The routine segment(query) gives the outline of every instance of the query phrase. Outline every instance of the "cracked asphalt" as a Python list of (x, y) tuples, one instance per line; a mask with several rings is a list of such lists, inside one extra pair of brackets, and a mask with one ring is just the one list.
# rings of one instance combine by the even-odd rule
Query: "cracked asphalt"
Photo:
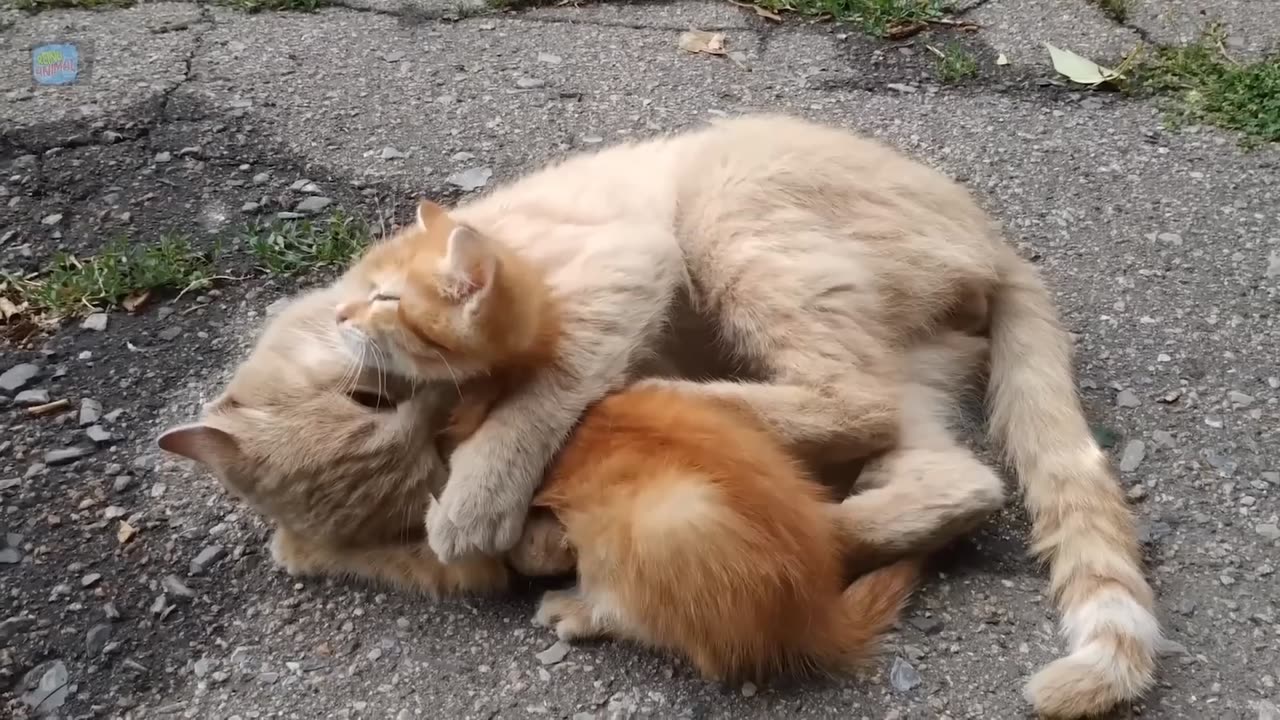
[[(157, 453), (153, 438), (168, 425), (192, 418), (238, 363), (273, 302), (324, 276), (278, 279), (255, 271), (239, 229), (318, 196), (381, 227), (403, 217), (420, 194), (453, 201), (489, 171), (488, 188), (568, 152), (696, 124), (715, 115), (770, 108), (867, 131), (962, 180), (1003, 221), (1012, 240), (1042, 267), (1078, 340), (1080, 382), (1091, 420), (1115, 455), (1136, 511), (1171, 648), (1151, 697), (1121, 717), (1274, 720), (1280, 700), (1280, 517), (1280, 154), (1274, 146), (1244, 151), (1234, 135), (1206, 127), (1164, 129), (1158, 102), (1064, 88), (1046, 65), (1043, 41), (1113, 64), (1139, 41), (1181, 44), (1221, 20), (1233, 56), (1259, 58), (1280, 45), (1280, 3), (1135, 0), (1128, 24), (1116, 24), (1084, 0), (992, 0), (964, 3), (976, 32), (938, 26), (902, 42), (873, 41), (848, 28), (790, 18), (779, 25), (729, 2), (616, 2), (493, 13), (476, 4), (353, 0), (314, 14), (242, 13), (220, 5), (162, 2), (98, 11), (0, 12), (0, 267), (15, 273), (42, 268), (60, 251), (87, 257), (118, 236), (145, 244), (181, 232), (198, 248), (224, 245), (217, 288), (167, 298), (136, 313), (111, 312), (100, 330), (74, 320), (52, 334), (0, 339), (0, 716), (251, 718), (1023, 718), (1022, 680), (1060, 652), (1043, 572), (1025, 557), (1025, 523), (1016, 503), (946, 559), (915, 602), (880, 663), (861, 677), (755, 688), (704, 684), (679, 662), (613, 643), (537, 657), (554, 639), (530, 624), (533, 589), (503, 599), (432, 602), (339, 582), (295, 582), (272, 569), (263, 547), (267, 529), (204, 475)], [(69, 37), (91, 51), (91, 75), (70, 88), (34, 87), (29, 74), (31, 45)], [(979, 59), (979, 76), (956, 86), (941, 84), (929, 45), (961, 43)], [(732, 58), (682, 54), (676, 37), (687, 28), (724, 31)], [(44, 393), (73, 411), (34, 418), (23, 406)], [(109, 439), (86, 446), (84, 410)], [(918, 682), (889, 682), (894, 663), (916, 670)], [(127, 544), (117, 538), (122, 519), (136, 531)]]

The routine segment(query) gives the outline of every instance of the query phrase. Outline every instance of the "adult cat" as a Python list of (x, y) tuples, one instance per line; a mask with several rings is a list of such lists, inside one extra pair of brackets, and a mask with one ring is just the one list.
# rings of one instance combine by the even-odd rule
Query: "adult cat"
[(729, 354), (759, 377), (758, 382), (658, 382), (741, 404), (798, 454), (819, 461), (838, 461), (888, 450), (898, 439), (903, 351), (958, 311), (989, 316), (993, 344), (989, 392), (990, 432), (1017, 474), (1032, 521), (1033, 551), (1047, 562), (1071, 653), (1033, 677), (1027, 690), (1037, 709), (1059, 715), (1084, 715), (1138, 695), (1152, 683), (1160, 630), (1129, 511), (1108, 460), (1089, 431), (1073, 384), (1070, 343), (1038, 274), (1007, 245), (988, 218), (959, 184), (879, 144), (836, 129), (785, 117), (751, 116), (720, 121), (705, 128), (574, 157), (454, 209), (456, 221), (546, 268), (563, 311), (560, 362), (538, 373), (497, 407), (476, 434), (457, 449), (446, 489), (426, 517), (431, 546), (443, 560), (512, 546), (542, 473), (586, 408), (626, 381), (631, 368), (652, 346), (682, 293), (712, 323)]
[(513, 543), (540, 475), (586, 406), (626, 381), (637, 363), (651, 353), (678, 297), (687, 297), (699, 315), (714, 326), (728, 353), (760, 382), (685, 383), (679, 388), (740, 402), (796, 451), (824, 461), (855, 457), (893, 447), (898, 432), (902, 355), (957, 311), (989, 318), (993, 345), (989, 394), (992, 432), (1017, 472), (1033, 522), (1034, 550), (1051, 563), (1051, 579), (1073, 654), (1040, 671), (1028, 688), (1037, 710), (1078, 717), (1138, 695), (1150, 685), (1159, 633), (1129, 514), (1105, 457), (1087, 430), (1071, 379), (1070, 343), (1033, 268), (1016, 256), (962, 187), (876, 143), (833, 129), (781, 117), (748, 117), (718, 123), (710, 128), (576, 157), (455, 210), (456, 220), (544, 267), (563, 309), (563, 364), (536, 376), (504, 403), (454, 457), (453, 477), (427, 518), (431, 545), (445, 558)]

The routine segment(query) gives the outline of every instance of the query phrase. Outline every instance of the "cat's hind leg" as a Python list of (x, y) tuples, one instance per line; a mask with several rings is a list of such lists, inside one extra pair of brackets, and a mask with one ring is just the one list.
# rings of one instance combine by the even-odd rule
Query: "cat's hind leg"
[(860, 492), (831, 507), (848, 557), (859, 568), (873, 567), (902, 556), (929, 554), (971, 531), (1003, 506), (1005, 498), (1004, 484), (999, 476), (964, 447), (955, 446), (950, 448), (904, 448), (895, 450), (869, 464), (859, 479)]
[[(661, 379), (643, 383), (719, 399), (751, 413), (792, 452), (817, 463), (837, 463), (873, 455), (896, 445), (900, 415), (900, 372), (893, 361), (895, 353), (856, 316), (856, 302), (850, 301), (851, 308), (837, 311), (770, 301), (779, 295), (766, 293), (759, 297), (737, 297), (721, 302), (716, 312), (720, 334), (732, 355), (761, 374), (760, 382), (717, 381), (707, 382)], [(810, 291), (797, 289), (799, 297)]]
[(465, 594), (491, 594), (508, 588), (509, 572), (501, 558), (474, 556), (454, 563), (442, 564), (425, 542), (401, 545), (386, 545), (357, 548), (336, 548), (310, 540), (280, 526), (273, 535), (270, 550), (273, 561), (292, 576), (323, 576), (343, 578), (360, 578), (373, 583), (437, 597)]

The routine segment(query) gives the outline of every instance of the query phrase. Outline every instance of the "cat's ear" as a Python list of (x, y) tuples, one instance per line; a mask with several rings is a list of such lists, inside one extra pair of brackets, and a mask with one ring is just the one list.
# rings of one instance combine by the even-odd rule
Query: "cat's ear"
[(484, 295), (492, 284), (497, 270), (498, 260), (490, 243), (480, 234), (466, 226), (458, 225), (451, 232), (447, 240), (446, 252), (440, 266), (441, 288), (450, 299), (461, 304)]
[(417, 209), (417, 222), (420, 228), (425, 231), (441, 218), (447, 215), (447, 210), (439, 205), (423, 198), (419, 203)]
[(190, 459), (218, 470), (238, 465), (243, 455), (234, 437), (223, 430), (201, 423), (196, 423), (170, 428), (158, 437), (157, 443), (161, 449)]

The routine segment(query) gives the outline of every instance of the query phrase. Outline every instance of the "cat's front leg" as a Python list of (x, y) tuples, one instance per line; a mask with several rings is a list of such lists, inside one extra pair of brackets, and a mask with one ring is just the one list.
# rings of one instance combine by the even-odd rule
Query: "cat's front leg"
[(438, 501), (432, 504), (425, 517), (430, 548), (446, 563), (471, 554), (495, 555), (511, 549), (521, 536), (529, 506), (545, 470), (588, 404), (603, 396), (608, 388), (599, 382), (583, 382), (579, 376), (549, 368), (496, 406), (475, 434), (458, 446), (451, 458), (451, 476)]

